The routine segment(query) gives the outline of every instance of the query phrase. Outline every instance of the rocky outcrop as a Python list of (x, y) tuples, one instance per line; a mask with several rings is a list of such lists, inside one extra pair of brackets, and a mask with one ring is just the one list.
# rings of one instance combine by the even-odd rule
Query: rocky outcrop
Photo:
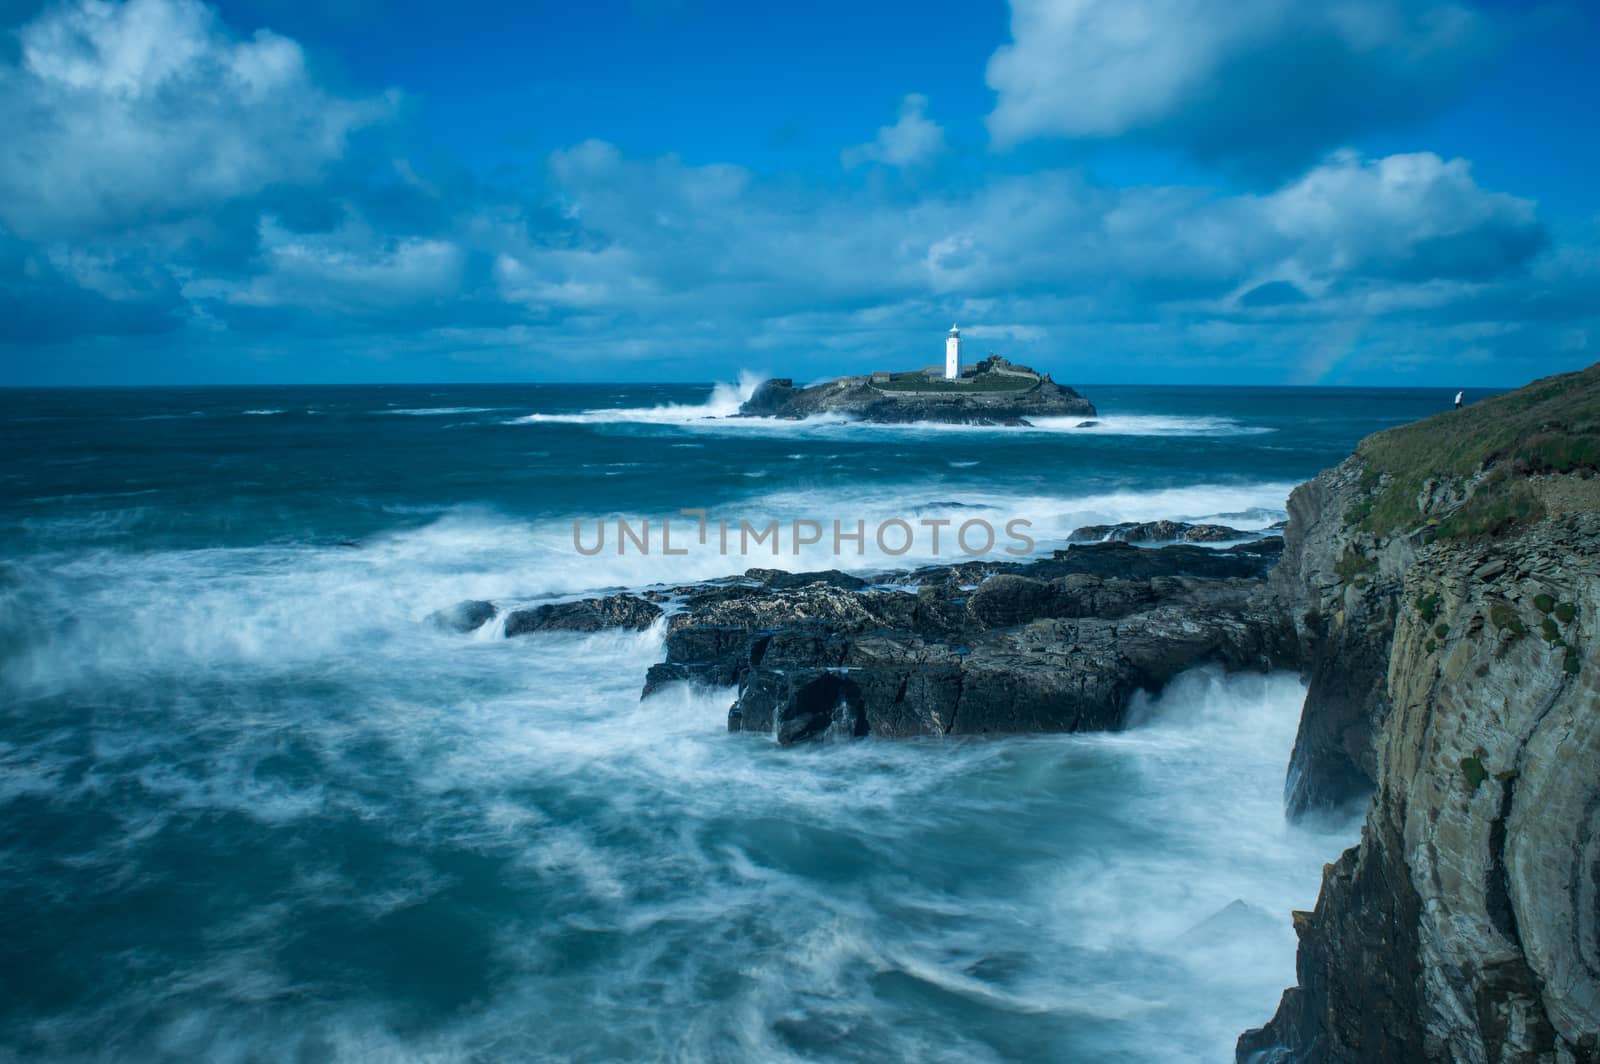
[(798, 419), (830, 414), (863, 421), (900, 424), (923, 422), (1021, 426), (1038, 417), (1094, 417), (1095, 406), (1071, 388), (1057, 384), (1048, 376), (992, 356), (955, 383), (918, 374), (877, 374), (848, 377), (797, 389), (790, 378), (764, 380), (741, 407), (738, 416)]
[(1364, 441), (1356, 456), (1293, 495), (1284, 558), (1265, 592), (1293, 617), (1311, 681), (1288, 787), (1290, 812), (1314, 813), (1371, 788), (1362, 842), (1326, 868), (1315, 911), (1295, 914), (1300, 941), (1296, 980), (1269, 1024), (1240, 1038), (1240, 1062), (1600, 1062), (1600, 647), (1600, 368), (1592, 368)]
[(551, 603), (513, 611), (506, 617), (505, 636), (513, 637), (532, 632), (553, 631), (595, 632), (614, 628), (640, 630), (649, 628), (663, 613), (660, 606), (641, 597), (627, 594), (616, 594), (607, 596), (562, 603)]
[(1416, 552), (1408, 537), (1377, 537), (1345, 519), (1362, 495), (1363, 463), (1353, 458), (1292, 492), (1283, 559), (1271, 576), (1267, 593), (1276, 608), (1294, 623), (1301, 642), (1300, 656), (1308, 685), (1307, 705), (1317, 707), (1315, 713), (1303, 713), (1287, 776), (1286, 805), (1290, 818), (1343, 811), (1366, 800), (1377, 775), (1374, 739), (1390, 708), (1386, 680), (1400, 583)]
[(919, 570), (908, 577), (917, 590), (850, 589), (821, 581), (792, 587), (715, 588), (688, 598), (669, 622), (665, 661), (649, 670), (644, 693), (677, 680), (738, 687), (729, 728), (773, 734), (783, 744), (824, 737), (1046, 732), (1117, 728), (1134, 692), (1159, 690), (1175, 673), (1210, 660), (1236, 668), (1283, 667), (1293, 653), (1293, 638), (1275, 616), (1255, 606), (1264, 573), (1278, 552), (1276, 539), (1229, 551), (1184, 547), (1144, 550), (1116, 543), (1071, 548), (1032, 564), (979, 564)]
[(1068, 542), (1093, 542), (1110, 541), (1134, 543), (1169, 542), (1211, 543), (1250, 539), (1253, 534), (1224, 525), (1165, 520), (1144, 522), (1127, 522), (1110, 525), (1093, 525), (1080, 527), (1068, 535)]

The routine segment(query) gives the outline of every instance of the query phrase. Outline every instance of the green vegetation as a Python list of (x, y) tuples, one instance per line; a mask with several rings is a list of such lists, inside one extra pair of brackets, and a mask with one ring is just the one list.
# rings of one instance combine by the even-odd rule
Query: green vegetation
[(1556, 605), (1554, 610), (1556, 618), (1563, 624), (1568, 624), (1572, 623), (1576, 615), (1576, 607), (1571, 602), (1561, 602)]
[(1371, 515), (1374, 505), (1373, 500), (1369, 498), (1352, 505), (1346, 510), (1344, 517), (1345, 526), (1358, 527), (1363, 525)]
[(1376, 561), (1348, 548), (1335, 565), (1335, 572), (1344, 583), (1355, 583), (1362, 581), (1377, 569)]
[(1448, 625), (1441, 623), (1434, 627), (1434, 634), (1438, 639), (1442, 640), (1447, 637), (1449, 630)]
[(1416, 603), (1418, 612), (1425, 624), (1432, 622), (1437, 615), (1441, 597), (1436, 593), (1421, 596)]
[(1546, 617), (1541, 624), (1541, 632), (1545, 640), (1549, 643), (1554, 644), (1562, 643), (1559, 627), (1553, 619)]
[(1580, 658), (1576, 649), (1568, 646), (1564, 657), (1563, 668), (1568, 674), (1576, 675), (1580, 672), (1581, 666)]
[(1600, 441), (1592, 437), (1574, 437), (1559, 432), (1536, 436), (1526, 441), (1518, 451), (1518, 456), (1531, 473), (1557, 473), (1580, 469), (1600, 469)]
[(1424, 647), (1426, 653), (1431, 654), (1436, 650), (1438, 645), (1435, 640), (1430, 638), (1425, 642)]
[(1365, 530), (1384, 535), (1416, 527), (1423, 519), (1416, 502), (1428, 477), (1449, 476), (1467, 479), (1487, 472), (1470, 501), (1441, 522), (1435, 534), (1443, 538), (1493, 537), (1542, 515), (1543, 509), (1525, 482), (1532, 474), (1600, 471), (1600, 365), (1579, 372), (1546, 378), (1511, 393), (1367, 437), (1356, 450), (1366, 464), (1361, 483), (1370, 496), (1358, 524)]
[(1461, 759), (1460, 764), (1462, 771), (1470, 790), (1475, 791), (1488, 777), (1488, 773), (1480, 757), (1470, 756)]
[(1544, 593), (1540, 593), (1535, 596), (1533, 602), (1535, 609), (1542, 613), (1549, 614), (1555, 607), (1555, 601), (1552, 596)]
[(1473, 496), (1440, 522), (1435, 532), (1437, 538), (1451, 539), (1472, 538), (1491, 538), (1505, 534), (1520, 525), (1533, 522), (1544, 516), (1546, 509), (1525, 483), (1515, 481), (1513, 475), (1498, 470), (1477, 488)]
[(1500, 631), (1511, 631), (1513, 635), (1519, 637), (1525, 634), (1527, 630), (1514, 608), (1504, 602), (1494, 604), (1490, 611), (1490, 622)]

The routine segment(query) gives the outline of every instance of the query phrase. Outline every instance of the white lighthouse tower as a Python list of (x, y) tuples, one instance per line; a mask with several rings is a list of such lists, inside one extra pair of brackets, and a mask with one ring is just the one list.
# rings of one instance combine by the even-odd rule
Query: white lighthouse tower
[(960, 368), (960, 351), (961, 343), (959, 330), (957, 326), (953, 324), (949, 332), (946, 344), (945, 371), (944, 377), (948, 380), (955, 380), (959, 378)]

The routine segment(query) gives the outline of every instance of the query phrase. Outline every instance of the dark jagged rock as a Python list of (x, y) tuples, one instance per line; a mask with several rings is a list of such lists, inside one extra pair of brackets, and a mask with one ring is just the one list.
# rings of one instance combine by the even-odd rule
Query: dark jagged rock
[(823, 583), (833, 587), (848, 589), (856, 589), (868, 585), (865, 579), (836, 569), (801, 573), (774, 569), (752, 568), (745, 572), (744, 579), (757, 581), (763, 587), (776, 590), (800, 587), (816, 583)]
[(428, 623), (443, 630), (459, 633), (466, 633), (476, 630), (493, 619), (497, 612), (496, 607), (490, 602), (479, 600), (465, 600), (450, 607), (431, 613), (427, 619)]
[(1154, 549), (1141, 548), (1121, 542), (1079, 544), (1065, 550), (1056, 551), (1049, 562), (1036, 563), (1052, 575), (1079, 573), (1110, 577), (1148, 578), (1180, 571), (1185, 575), (1216, 579), (1237, 577), (1256, 578), (1266, 574), (1282, 553), (1284, 540), (1278, 537), (1267, 537), (1224, 548), (1206, 548), (1189, 545), (1175, 545)]
[(1268, 593), (1280, 610), (1297, 625), (1302, 643), (1302, 666), (1309, 688), (1307, 705), (1317, 706), (1317, 712), (1303, 715), (1287, 775), (1286, 806), (1291, 819), (1334, 812), (1364, 802), (1377, 776), (1374, 737), (1389, 709), (1386, 681), (1399, 586), (1395, 576), (1415, 553), (1415, 545), (1403, 538), (1382, 549), (1342, 519), (1360, 491), (1360, 466), (1352, 459), (1291, 493), (1283, 559), (1270, 578)]
[(708, 686), (729, 686), (735, 684), (748, 670), (753, 655), (758, 655), (763, 648), (758, 640), (752, 640), (750, 630), (742, 626), (720, 627), (712, 625), (669, 627), (665, 642), (666, 660), (649, 667), (641, 697), (647, 697), (666, 684), (683, 681), (691, 681)]
[(506, 637), (512, 637), (532, 632), (560, 630), (583, 632), (594, 632), (614, 628), (638, 630), (648, 629), (663, 612), (659, 605), (634, 595), (618, 594), (604, 597), (564, 603), (546, 604), (514, 611), (508, 615), (505, 627)]
[(1253, 534), (1223, 525), (1161, 520), (1149, 522), (1127, 522), (1118, 524), (1084, 526), (1073, 531), (1068, 537), (1069, 543), (1111, 541), (1134, 543), (1149, 542), (1222, 542), (1249, 538)]
[(749, 398), (742, 406), (740, 412), (741, 416), (780, 416), (791, 400), (796, 392), (791, 378), (770, 378), (760, 383)]
[(1292, 639), (1249, 605), (1274, 554), (1270, 544), (1252, 553), (1185, 547), (1145, 550), (1118, 543), (1081, 546), (1032, 563), (975, 562), (915, 571), (916, 592), (842, 586), (829, 574), (805, 584), (803, 574), (733, 596), (721, 587), (689, 595), (669, 623), (665, 661), (650, 669), (644, 693), (679, 680), (739, 687), (729, 728), (772, 733), (784, 744), (818, 738), (1067, 731), (1118, 727), (1133, 692), (1158, 689), (1178, 672), (1206, 660), (1252, 670), (1281, 664)]
[(820, 415), (841, 415), (863, 421), (900, 424), (922, 422), (998, 425), (1026, 425), (1032, 417), (1095, 416), (1095, 406), (1073, 389), (1056, 383), (1048, 376), (991, 355), (958, 382), (947, 382), (917, 374), (877, 374), (847, 377), (798, 389), (789, 378), (764, 381), (741, 407), (738, 416), (799, 419)]

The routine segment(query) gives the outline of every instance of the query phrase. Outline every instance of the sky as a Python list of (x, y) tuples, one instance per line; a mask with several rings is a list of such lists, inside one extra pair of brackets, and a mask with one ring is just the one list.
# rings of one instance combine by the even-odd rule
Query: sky
[(1586, 0), (1037, 0), (883, 3), (620, 0), (544, 3), (233, 0), (0, 0), (0, 385), (533, 381), (713, 381), (751, 372), (801, 378), (938, 364), (947, 328), (959, 321), (970, 361), (992, 351), (1073, 382), (1504, 387), (1600, 360), (1600, 11)]

